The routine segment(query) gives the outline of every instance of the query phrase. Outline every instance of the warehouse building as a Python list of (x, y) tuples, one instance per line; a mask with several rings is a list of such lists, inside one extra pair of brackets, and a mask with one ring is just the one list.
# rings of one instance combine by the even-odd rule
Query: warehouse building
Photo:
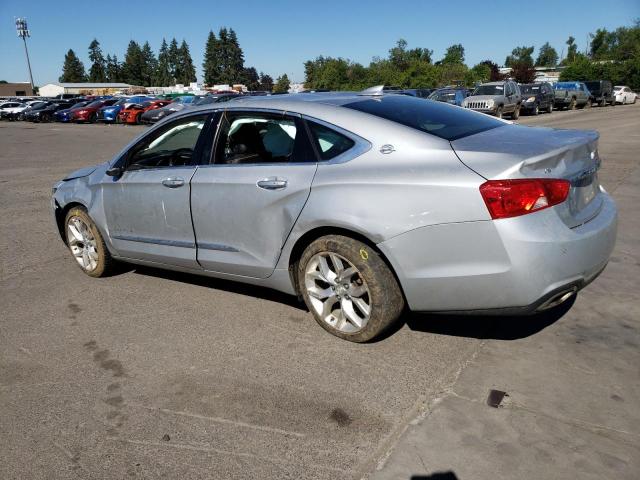
[(89, 95), (107, 95), (126, 91), (131, 93), (140, 92), (146, 92), (145, 87), (134, 86), (124, 83), (50, 83), (39, 88), (39, 95), (46, 97), (55, 97), (62, 94)]
[(33, 96), (33, 91), (30, 83), (26, 82), (17, 82), (15, 83), (0, 83), (0, 96), (6, 97), (19, 96)]

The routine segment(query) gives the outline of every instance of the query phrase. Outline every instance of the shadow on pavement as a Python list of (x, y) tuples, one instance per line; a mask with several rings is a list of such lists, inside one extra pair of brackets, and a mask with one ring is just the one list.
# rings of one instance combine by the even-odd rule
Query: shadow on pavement
[(267, 288), (223, 279), (219, 279), (193, 274), (172, 271), (144, 266), (133, 266), (132, 270), (137, 274), (170, 280), (188, 284), (200, 286), (257, 298), (280, 303), (296, 308), (307, 311), (305, 303), (298, 301), (297, 297)]
[(506, 340), (514, 340), (529, 337), (541, 331), (554, 323), (564, 316), (571, 308), (575, 301), (576, 295), (557, 307), (544, 312), (532, 315), (516, 316), (490, 316), (468, 315), (445, 315), (410, 313), (406, 315), (404, 322), (411, 330), (442, 335), (483, 339)]
[(455, 473), (451, 471), (446, 472), (438, 472), (428, 475), (412, 475), (409, 480), (459, 480)]

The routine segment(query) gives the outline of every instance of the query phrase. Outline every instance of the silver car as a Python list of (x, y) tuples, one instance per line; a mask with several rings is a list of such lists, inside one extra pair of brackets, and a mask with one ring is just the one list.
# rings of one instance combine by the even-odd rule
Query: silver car
[(360, 93), (318, 93), (249, 98), (180, 111), (135, 139), (109, 162), (74, 172), (53, 187), (52, 207), (58, 230), (81, 269), (93, 278), (108, 274), (116, 260), (267, 286), (302, 298), (319, 324), (332, 334), (354, 342), (368, 341), (394, 323), (406, 308), (416, 311), (494, 314), (528, 314), (550, 308), (572, 296), (603, 271), (615, 244), (617, 221), (616, 205), (598, 182), (598, 133), (525, 127), (440, 102), (373, 90)]
[(511, 80), (486, 83), (478, 86), (462, 103), (463, 107), (491, 115), (501, 118), (508, 113), (513, 120), (519, 119), (522, 100), (521, 92), (517, 83)]

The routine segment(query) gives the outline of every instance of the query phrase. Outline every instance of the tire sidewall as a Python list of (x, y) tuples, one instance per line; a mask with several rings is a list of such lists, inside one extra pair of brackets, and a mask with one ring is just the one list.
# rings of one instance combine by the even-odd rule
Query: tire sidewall
[[(296, 266), (296, 280), (298, 289), (311, 313), (319, 324), (330, 333), (340, 338), (354, 342), (366, 342), (379, 335), (391, 325), (397, 319), (404, 309), (404, 300), (402, 293), (392, 272), (377, 252), (367, 244), (348, 237), (337, 235), (332, 235), (318, 238), (306, 248)], [(345, 258), (357, 268), (368, 287), (370, 296), (371, 311), (368, 323), (362, 330), (352, 333), (342, 332), (333, 328), (317, 315), (311, 304), (306, 288), (304, 279), (307, 265), (313, 256), (324, 252), (333, 252)]]

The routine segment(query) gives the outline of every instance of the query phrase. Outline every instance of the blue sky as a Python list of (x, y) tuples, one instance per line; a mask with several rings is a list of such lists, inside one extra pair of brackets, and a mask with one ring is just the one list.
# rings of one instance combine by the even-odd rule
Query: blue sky
[(0, 78), (9, 81), (29, 81), (22, 43), (15, 33), (14, 16), (25, 16), (33, 35), (28, 41), (35, 84), (40, 85), (57, 81), (66, 51), (71, 48), (78, 54), (88, 70), (87, 47), (94, 37), (100, 41), (104, 53), (116, 53), (121, 61), (128, 43), (132, 38), (142, 44), (147, 39), (156, 53), (164, 36), (188, 41), (200, 80), (203, 50), (208, 32), (226, 26), (235, 28), (245, 55), (246, 64), (275, 77), (286, 72), (293, 81), (304, 81), (303, 62), (319, 55), (344, 57), (366, 64), (375, 56), (384, 56), (400, 37), (406, 39), (410, 47), (424, 47), (434, 50), (434, 60), (441, 58), (447, 46), (461, 42), (465, 48), (467, 64), (472, 65), (489, 57), (500, 65), (515, 46), (534, 45), (538, 48), (547, 40), (561, 53), (570, 34), (574, 36), (581, 51), (587, 46), (588, 34), (600, 27), (611, 29), (630, 24), (640, 16), (640, 0), (510, 1), (474, 0), (381, 2), (379, 8), (376, 1), (326, 0), (318, 2), (279, 0), (252, 2), (201, 0), (132, 2), (119, 0), (70, 2), (51, 0), (0, 0)]

